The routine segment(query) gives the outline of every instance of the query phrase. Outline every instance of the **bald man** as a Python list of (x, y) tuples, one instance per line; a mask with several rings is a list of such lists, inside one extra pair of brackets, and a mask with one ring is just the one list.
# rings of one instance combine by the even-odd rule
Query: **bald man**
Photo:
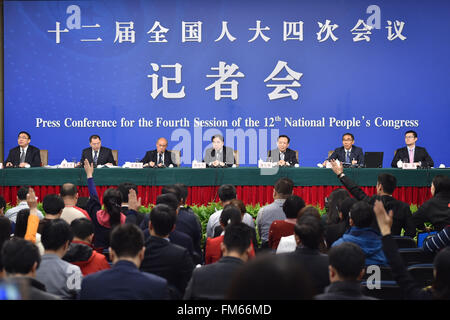
[(169, 167), (170, 165), (177, 166), (175, 162), (175, 154), (171, 153), (171, 152), (166, 150), (168, 143), (167, 139), (162, 137), (157, 140), (156, 145), (156, 150), (147, 151), (144, 157), (141, 161), (145, 167)]

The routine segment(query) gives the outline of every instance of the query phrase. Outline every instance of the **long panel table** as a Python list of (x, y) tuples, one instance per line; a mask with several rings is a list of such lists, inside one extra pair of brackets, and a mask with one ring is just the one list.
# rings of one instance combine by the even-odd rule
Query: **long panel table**
[[(109, 187), (116, 186), (122, 182), (131, 182), (136, 184), (144, 205), (154, 202), (162, 186), (177, 183), (183, 183), (189, 187), (189, 193), (188, 204), (206, 204), (213, 201), (218, 201), (217, 194), (218, 187), (223, 184), (232, 184), (236, 186), (238, 191), (238, 197), (248, 204), (264, 204), (272, 201), (273, 184), (281, 177), (287, 177), (293, 180), (295, 185), (294, 193), (303, 197), (307, 203), (323, 205), (325, 197), (333, 190), (342, 186), (340, 182), (331, 169), (302, 167), (298, 168), (281, 168), (271, 171), (263, 170), (253, 167), (192, 169), (187, 167), (180, 168), (148, 169), (103, 168), (94, 170), (94, 179), (100, 195)], [(46, 194), (59, 192), (59, 188), (63, 183), (70, 182), (79, 186), (79, 192), (81, 196), (87, 196), (87, 183), (84, 169), (57, 169), (40, 167), (24, 169), (12, 168), (0, 170), (0, 191), (8, 203), (15, 203), (15, 195), (17, 188), (24, 185), (33, 186), (41, 200)], [(372, 195), (375, 191), (375, 187), (378, 175), (383, 172), (393, 174), (397, 179), (397, 188), (394, 196), (406, 202), (419, 205), (430, 197), (429, 187), (434, 176), (441, 174), (450, 176), (450, 170), (444, 169), (429, 169), (407, 170), (388, 168), (379, 169), (359, 168), (348, 168), (343, 171), (361, 186), (365, 192)]]

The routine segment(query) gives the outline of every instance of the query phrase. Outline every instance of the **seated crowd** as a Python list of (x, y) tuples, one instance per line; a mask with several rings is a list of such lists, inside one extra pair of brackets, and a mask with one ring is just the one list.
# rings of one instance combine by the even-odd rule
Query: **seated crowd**
[[(172, 300), (263, 299), (371, 300), (384, 297), (370, 293), (367, 271), (374, 266), (389, 269), (398, 292), (397, 299), (450, 299), (450, 178), (436, 175), (431, 185), (432, 198), (412, 214), (409, 205), (394, 198), (396, 178), (389, 174), (379, 174), (375, 196), (369, 196), (342, 172), (342, 165), (332, 162), (333, 170), (346, 189), (336, 189), (327, 197), (326, 214), (321, 216), (317, 208), (306, 204), (300, 196), (293, 194), (294, 184), (289, 178), (280, 178), (274, 185), (273, 202), (260, 209), (255, 220), (246, 211), (245, 204), (237, 198), (236, 187), (222, 184), (217, 193), (224, 208), (211, 215), (204, 231), (196, 214), (186, 204), (188, 188), (180, 184), (165, 186), (149, 214), (140, 213), (141, 201), (138, 197), (136, 184), (127, 183), (108, 189), (100, 201), (93, 176), (94, 168), (86, 159), (84, 164), (90, 197), (83, 209), (79, 207), (76, 185), (64, 183), (59, 194), (48, 194), (43, 200), (43, 212), (39, 211), (33, 188), (19, 188), (17, 206), (5, 212), (6, 203), (0, 195), (0, 282), (17, 288), (19, 298), (32, 300), (63, 299), (122, 299), (139, 300), (143, 299)], [(432, 285), (424, 288), (409, 272), (396, 240), (401, 236), (415, 237), (418, 230), (428, 230), (424, 223), (431, 223), (437, 233), (424, 240), (422, 253), (429, 256), (433, 265)], [(380, 285), (384, 279), (379, 277), (372, 285)], [(202, 242), (202, 232), (206, 232), (206, 241)]]

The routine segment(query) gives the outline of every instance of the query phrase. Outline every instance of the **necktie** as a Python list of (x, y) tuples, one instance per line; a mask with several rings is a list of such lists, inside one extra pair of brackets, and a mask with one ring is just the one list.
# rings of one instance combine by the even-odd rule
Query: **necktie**
[(346, 151), (346, 157), (345, 161), (346, 163), (350, 163), (350, 160), (349, 151)]
[(98, 156), (98, 151), (94, 151), (94, 159), (93, 157), (94, 164), (97, 164)]
[(162, 154), (159, 153), (158, 156), (159, 154), (158, 164), (162, 164), (163, 163), (162, 158)]
[(286, 153), (282, 152), (280, 154), (280, 160), (283, 160), (284, 162), (285, 158), (285, 154)]
[(20, 162), (21, 163), (25, 162), (25, 156), (26, 154), (24, 149), (21, 149)]
[(414, 151), (415, 150), (411, 149), (409, 151), (409, 159), (410, 163), (413, 163), (414, 161)]

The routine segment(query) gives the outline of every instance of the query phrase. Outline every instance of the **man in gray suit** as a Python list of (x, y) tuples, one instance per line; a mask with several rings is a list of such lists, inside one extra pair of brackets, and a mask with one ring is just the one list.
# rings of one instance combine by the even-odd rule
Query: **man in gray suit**
[(216, 134), (211, 139), (213, 146), (212, 148), (208, 148), (205, 152), (205, 156), (203, 161), (210, 167), (231, 167), (235, 162), (234, 156), (234, 152), (232, 148), (224, 146), (224, 139), (222, 135)]

